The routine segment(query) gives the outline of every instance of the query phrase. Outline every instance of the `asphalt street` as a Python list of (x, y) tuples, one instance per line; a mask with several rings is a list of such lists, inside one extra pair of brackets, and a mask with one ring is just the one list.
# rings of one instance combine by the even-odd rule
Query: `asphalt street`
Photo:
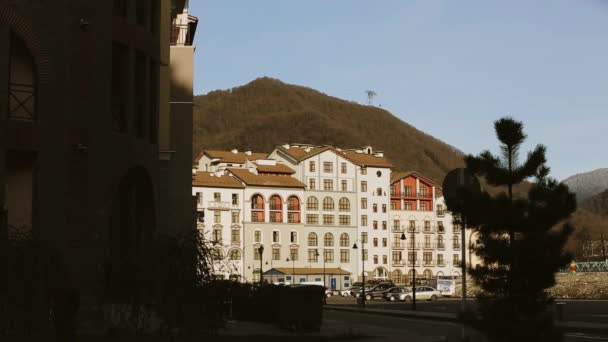
[[(608, 324), (608, 300), (556, 300), (556, 303), (565, 303), (563, 306), (563, 320), (570, 321), (601, 323)], [(417, 301), (417, 311), (455, 313), (460, 312), (461, 306), (461, 300), (452, 298), (442, 298), (434, 302), (424, 301)], [(389, 302), (382, 300), (374, 300), (366, 302), (368, 305), (378, 309), (401, 310), (411, 310), (411, 303), (398, 302), (398, 303)], [(356, 300), (351, 297), (345, 297), (333, 296), (326, 301), (330, 304), (356, 306)], [(475, 300), (470, 298), (469, 303), (475, 306)]]
[[(324, 327), (338, 327), (341, 329), (348, 329), (357, 334), (362, 334), (372, 336), (383, 336), (382, 340), (388, 341), (393, 340), (420, 342), (427, 341), (441, 341), (442, 337), (446, 338), (442, 341), (456, 342), (460, 342), (462, 334), (462, 326), (456, 323), (383, 316), (361, 313), (325, 310), (324, 315)], [(595, 334), (576, 334), (570, 333), (565, 336), (565, 342), (576, 342), (591, 341), (604, 342), (608, 341), (608, 336), (603, 336)]]

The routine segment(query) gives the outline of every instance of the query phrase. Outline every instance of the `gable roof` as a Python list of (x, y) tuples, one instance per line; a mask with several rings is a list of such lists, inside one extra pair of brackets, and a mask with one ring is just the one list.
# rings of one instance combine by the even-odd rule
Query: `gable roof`
[(254, 163), (258, 172), (267, 173), (291, 174), (295, 174), (295, 170), (294, 170), (287, 166), (283, 164), (269, 165), (259, 165), (258, 163)]
[(285, 188), (305, 188), (305, 184), (301, 182), (295, 178), (291, 176), (281, 175), (257, 175), (253, 173), (246, 169), (228, 168), (228, 171), (248, 186), (282, 187)]
[(248, 154), (244, 152), (240, 152), (233, 153), (232, 151), (216, 150), (204, 150), (195, 158), (194, 162), (198, 163), (203, 156), (207, 155), (211, 159), (219, 159), (219, 162), (228, 163), (235, 163), (242, 164), (249, 160), (265, 159), (268, 155), (267, 153), (255, 152)]
[(290, 146), (290, 148), (286, 148), (281, 145), (276, 148), (286, 154), (298, 162), (300, 162), (323, 152), (330, 150), (357, 165), (367, 167), (384, 167), (389, 168), (393, 166), (386, 158), (376, 156), (372, 154), (360, 153), (354, 150), (338, 150), (337, 148), (330, 146)]
[(437, 184), (437, 183), (430, 179), (415, 171), (399, 171), (395, 172), (392, 172), (391, 175), (391, 181), (390, 179), (391, 184), (404, 178), (411, 176), (415, 176), (415, 177), (420, 179), (427, 183), (428, 183), (436, 187), (437, 188), (441, 186)]
[(197, 172), (193, 176), (192, 182), (192, 186), (207, 187), (233, 188), (243, 188), (245, 187), (239, 180), (234, 177), (228, 175), (218, 176), (215, 175), (211, 172)]

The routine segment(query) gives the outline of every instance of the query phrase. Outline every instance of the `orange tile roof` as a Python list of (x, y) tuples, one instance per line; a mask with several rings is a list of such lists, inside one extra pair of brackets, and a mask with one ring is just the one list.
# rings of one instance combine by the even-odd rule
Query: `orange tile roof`
[(441, 191), (441, 185), (438, 185), (437, 183), (430, 179), (423, 176), (419, 173), (414, 171), (406, 171), (404, 172), (392, 172), (391, 175), (391, 179), (390, 183), (392, 184), (402, 179), (413, 175), (418, 178), (419, 178), (435, 187), (436, 189), (436, 193), (436, 197), (442, 197), (438, 195), (437, 194), (442, 192)]
[(248, 160), (255, 161), (253, 160), (263, 159), (267, 158), (268, 154), (267, 153), (253, 152), (249, 155), (244, 152), (240, 151), (236, 153), (232, 153), (231, 151), (215, 150), (204, 150), (195, 158), (194, 162), (197, 163), (205, 155), (212, 159), (219, 159), (220, 162), (229, 163), (236, 163), (243, 164)]
[[(361, 153), (351, 150), (342, 151), (330, 146), (324, 146), (296, 147), (292, 146), (288, 149), (282, 146), (277, 147), (297, 161), (300, 162), (311, 157), (328, 150), (332, 150), (337, 154), (342, 156), (357, 165), (369, 167), (385, 167), (389, 168), (393, 166), (386, 158), (374, 156), (373, 154)], [(307, 147), (310, 151), (306, 151)]]
[(260, 165), (256, 163), (255, 164), (258, 171), (258, 172), (269, 173), (274, 173), (291, 174), (295, 174), (295, 170), (294, 170), (287, 166), (286, 165), (277, 163), (276, 165)]
[(305, 188), (305, 184), (299, 181), (295, 178), (291, 176), (283, 175), (257, 175), (253, 173), (246, 169), (229, 168), (228, 171), (232, 173), (236, 177), (249, 186), (261, 186), (274, 187), (297, 188)]
[(208, 187), (233, 188), (243, 188), (245, 187), (239, 180), (234, 177), (228, 175), (218, 176), (210, 176), (214, 173), (208, 172), (198, 172), (193, 175), (192, 184), (193, 186)]

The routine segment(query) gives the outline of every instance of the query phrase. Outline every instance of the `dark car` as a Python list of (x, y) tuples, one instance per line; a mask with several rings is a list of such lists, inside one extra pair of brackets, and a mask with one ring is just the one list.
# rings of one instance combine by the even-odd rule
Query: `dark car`
[(388, 301), (407, 301), (411, 300), (411, 294), (412, 290), (408, 288), (404, 288), (394, 287), (384, 292), (383, 298)]
[(367, 300), (371, 300), (377, 298), (383, 298), (384, 292), (394, 287), (395, 286), (391, 283), (387, 282), (383, 282), (376, 285), (372, 287), (368, 290), (367, 288), (365, 294), (365, 299)]

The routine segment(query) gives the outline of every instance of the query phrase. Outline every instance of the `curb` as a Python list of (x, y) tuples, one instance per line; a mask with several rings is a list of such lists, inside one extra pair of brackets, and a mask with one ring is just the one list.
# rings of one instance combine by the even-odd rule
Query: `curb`
[[(379, 309), (359, 308), (341, 307), (337, 305), (325, 305), (324, 310), (351, 312), (397, 317), (426, 320), (431, 320), (456, 323), (460, 324), (459, 316), (455, 314), (418, 311), (414, 312), (410, 311), (384, 310)], [(556, 321), (556, 326), (566, 333), (593, 333), (608, 334), (608, 324), (593, 323), (573, 321)]]

